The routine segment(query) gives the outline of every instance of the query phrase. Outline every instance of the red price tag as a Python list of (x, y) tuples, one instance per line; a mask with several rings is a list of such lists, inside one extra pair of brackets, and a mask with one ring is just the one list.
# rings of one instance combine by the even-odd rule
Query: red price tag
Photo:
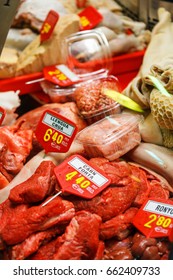
[(91, 164), (91, 163), (81, 156), (77, 155), (74, 155), (67, 159), (61, 164), (55, 167), (55, 174), (58, 180), (63, 192), (67, 192), (84, 198), (90, 199), (97, 195), (99, 193), (108, 186), (111, 182), (111, 180), (107, 178), (101, 169), (99, 169)]
[(88, 6), (88, 7), (84, 9), (84, 10), (79, 13), (78, 14), (80, 18), (80, 30), (87, 30), (91, 29), (95, 27), (103, 20), (103, 16), (93, 7), (92, 6)]
[(133, 221), (134, 226), (140, 230), (146, 237), (151, 237), (155, 238), (162, 237), (168, 237), (173, 240), (173, 203), (172, 201), (164, 200), (148, 200), (140, 209), (135, 217)]
[(66, 87), (71, 85), (77, 82), (79, 82), (79, 77), (74, 73), (65, 65), (61, 64), (62, 65), (56, 65), (48, 66), (43, 69), (44, 78), (49, 81), (60, 86), (61, 87)]
[(45, 150), (46, 154), (48, 152), (55, 152), (64, 153), (68, 151), (77, 132), (77, 128), (75, 124), (68, 119), (55, 112), (51, 110), (46, 110), (43, 114), (37, 126), (35, 133), (38, 140)]
[(59, 18), (59, 14), (52, 10), (51, 9), (47, 16), (44, 22), (43, 23), (43, 24), (40, 31), (41, 42), (48, 40), (50, 37)]
[(5, 109), (1, 107), (0, 108), (0, 125), (1, 125), (5, 117), (6, 113)]

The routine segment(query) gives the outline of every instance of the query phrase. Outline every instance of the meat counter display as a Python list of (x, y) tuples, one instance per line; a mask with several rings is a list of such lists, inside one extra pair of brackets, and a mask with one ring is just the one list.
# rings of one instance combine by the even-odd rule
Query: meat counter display
[[(43, 105), (38, 102), (29, 95), (20, 96), (20, 91), (1, 91), (0, 96), (0, 190), (0, 255), (2, 260), (168, 260), (172, 258), (173, 226), (172, 214), (173, 210), (173, 181), (171, 167), (173, 151), (172, 137), (171, 84), (171, 57), (169, 53), (172, 37), (169, 32), (172, 26), (171, 16), (169, 12), (162, 8), (158, 10), (159, 22), (152, 31), (151, 40), (147, 47), (139, 73), (123, 90), (117, 77), (112, 75), (95, 76), (63, 89), (63, 91), (71, 90), (68, 98), (61, 98)], [(50, 82), (42, 81), (45, 86), (50, 86)]]

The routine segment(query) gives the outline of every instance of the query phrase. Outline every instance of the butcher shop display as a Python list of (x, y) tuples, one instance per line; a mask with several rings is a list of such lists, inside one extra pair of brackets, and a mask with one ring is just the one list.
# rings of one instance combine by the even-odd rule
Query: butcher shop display
[[(41, 42), (39, 31), (43, 26), (48, 7), (46, 0), (40, 5), (40, 1), (26, 0), (21, 2), (13, 23), (12, 28), (20, 33), (20, 46), (14, 41), (15, 52), (11, 62), (7, 62), (3, 52), (0, 61), (0, 78), (4, 81), (12, 77), (17, 78), (25, 74), (44, 72), (47, 67), (53, 67), (54, 71), (49, 71), (50, 81), (43, 75), (36, 80), (30, 80), (31, 84), (40, 83), (38, 94), (48, 97), (48, 102), (41, 102), (32, 91), (26, 94), (14, 90), (11, 83), (11, 91), (2, 91), (0, 82), (0, 260), (150, 260), (170, 260), (172, 256), (173, 230), (173, 178), (172, 165), (173, 149), (172, 86), (171, 43), (173, 32), (170, 13), (161, 7), (158, 11), (159, 21), (150, 32), (143, 22), (135, 21), (124, 15), (121, 7), (114, 1), (50, 1), (59, 17), (51, 36), (47, 41)], [(100, 13), (102, 20), (94, 29), (96, 34), (102, 34), (106, 44), (101, 45), (88, 55), (88, 50), (83, 42), (78, 40), (75, 46), (70, 45), (73, 56), (70, 63), (90, 63), (93, 58), (102, 59), (106, 46), (110, 48), (109, 59), (116, 55), (145, 48), (144, 58), (138, 73), (124, 89), (118, 78), (107, 69), (91, 72), (87, 69), (75, 68), (74, 76), (68, 76), (74, 69), (70, 68), (64, 73), (55, 65), (66, 65), (67, 54), (65, 40), (82, 34), (79, 12), (91, 6)], [(11, 29), (5, 47), (5, 53), (13, 44)], [(27, 42), (21, 38), (21, 30), (30, 37)], [(66, 147), (65, 152), (60, 149), (61, 144)], [(48, 148), (57, 146), (53, 152)], [(79, 80), (72, 80), (78, 74)], [(70, 139), (75, 129), (74, 138)], [(7, 70), (11, 63), (9, 74)]]

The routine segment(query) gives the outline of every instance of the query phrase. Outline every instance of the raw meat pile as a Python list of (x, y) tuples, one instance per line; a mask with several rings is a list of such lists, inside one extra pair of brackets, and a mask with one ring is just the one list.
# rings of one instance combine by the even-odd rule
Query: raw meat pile
[[(53, 153), (45, 154), (37, 140), (35, 133), (37, 125), (42, 114), (46, 109), (50, 109), (70, 119), (77, 125), (79, 133), (88, 126), (81, 114), (80, 109), (75, 102), (68, 102), (63, 104), (54, 103), (41, 106), (20, 116), (13, 125), (0, 127), (0, 184), (1, 188), (0, 193), (0, 251), (1, 259), (14, 260), (108, 260), (116, 259), (121, 260), (167, 260), (169, 256), (171, 243), (167, 237), (161, 238), (149, 238), (143, 235), (133, 224), (133, 220), (139, 209), (148, 198), (156, 199), (164, 199), (168, 203), (173, 201), (173, 190), (172, 185), (160, 175), (148, 169), (129, 161), (126, 152), (119, 158), (108, 160), (102, 154), (95, 156), (87, 156), (87, 147), (79, 143), (75, 140), (68, 152), (63, 154)], [(83, 156), (93, 165), (104, 173), (111, 182), (108, 187), (91, 199), (87, 199), (63, 192), (58, 196), (54, 196), (62, 189), (53, 169), (73, 154)], [(127, 146), (127, 137), (121, 140), (121, 146)], [(106, 133), (106, 125), (102, 133)], [(128, 137), (135, 137), (134, 133)], [(128, 136), (128, 132), (126, 127), (126, 136)], [(122, 124), (118, 127), (121, 131)]]
[(170, 199), (171, 195), (166, 186), (162, 186), (160, 182), (157, 178), (140, 168), (119, 160), (111, 162), (103, 158), (92, 158), (91, 162), (102, 169), (111, 180), (110, 186), (94, 198), (90, 200), (78, 198), (72, 195), (62, 195), (55, 198), (44, 206), (44, 202), (54, 194), (59, 188), (53, 171), (55, 166), (51, 161), (47, 160), (42, 162), (36, 170), (34, 174), (25, 181), (17, 185), (11, 190), (8, 198), (0, 206), (0, 248), (4, 259), (55, 259), (59, 260), (114, 259), (168, 259), (169, 249), (170, 244), (166, 238), (159, 239), (147, 238), (137, 231), (132, 224), (132, 221), (139, 208), (147, 197)]

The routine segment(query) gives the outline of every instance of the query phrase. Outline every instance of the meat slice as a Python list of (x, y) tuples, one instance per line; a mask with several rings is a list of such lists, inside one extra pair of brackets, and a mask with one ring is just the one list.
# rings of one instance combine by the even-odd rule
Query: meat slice
[(138, 208), (130, 208), (126, 210), (125, 213), (119, 215), (101, 224), (100, 231), (100, 235), (101, 239), (109, 239), (113, 237), (115, 237), (119, 240), (122, 240), (126, 238), (129, 234), (131, 229), (133, 228), (132, 223), (134, 217), (138, 210)]
[(97, 254), (100, 244), (99, 237), (99, 230), (101, 219), (98, 215), (92, 214), (86, 211), (82, 211), (77, 213), (72, 219), (66, 229), (65, 233), (50, 243), (40, 248), (36, 254), (34, 255), (32, 259), (44, 259), (65, 260), (73, 260), (90, 259), (94, 259)]
[(14, 126), (8, 127), (9, 126), (5, 126), (0, 128), (0, 161), (7, 172), (12, 174), (15, 175), (20, 171), (26, 161), (27, 158), (32, 148), (32, 138), (33, 134), (32, 130), (28, 129), (24, 131), (20, 131), (18, 127)]
[(60, 224), (68, 223), (74, 215), (75, 213), (74, 207), (72, 203), (62, 199), (61, 197), (57, 197), (51, 201), (45, 206), (40, 205), (38, 206), (33, 206), (22, 211), (18, 211), (18, 208), (24, 205), (24, 204), (15, 207), (14, 214), (10, 209), (9, 213), (5, 211), (2, 215), (0, 221), (5, 219), (10, 222), (6, 222), (4, 227), (0, 228), (0, 237), (5, 243), (9, 245), (13, 245), (19, 243), (23, 241), (35, 232), (42, 231), (54, 226)]
[(45, 231), (35, 233), (30, 235), (27, 239), (20, 243), (11, 247), (8, 251), (8, 253), (10, 257), (10, 259), (15, 260), (22, 260), (27, 258), (38, 250), (40, 246), (47, 244), (51, 239), (56, 238), (54, 237), (58, 235), (63, 232), (62, 231), (60, 228), (52, 228), (54, 229), (49, 229)]
[(41, 201), (46, 198), (46, 196), (50, 195), (54, 192), (56, 183), (56, 178), (54, 172), (55, 165), (52, 161), (48, 160), (49, 161), (43, 161), (38, 167), (35, 172), (30, 178), (23, 182), (19, 184), (10, 191), (9, 199), (13, 202), (16, 203), (33, 203)]

